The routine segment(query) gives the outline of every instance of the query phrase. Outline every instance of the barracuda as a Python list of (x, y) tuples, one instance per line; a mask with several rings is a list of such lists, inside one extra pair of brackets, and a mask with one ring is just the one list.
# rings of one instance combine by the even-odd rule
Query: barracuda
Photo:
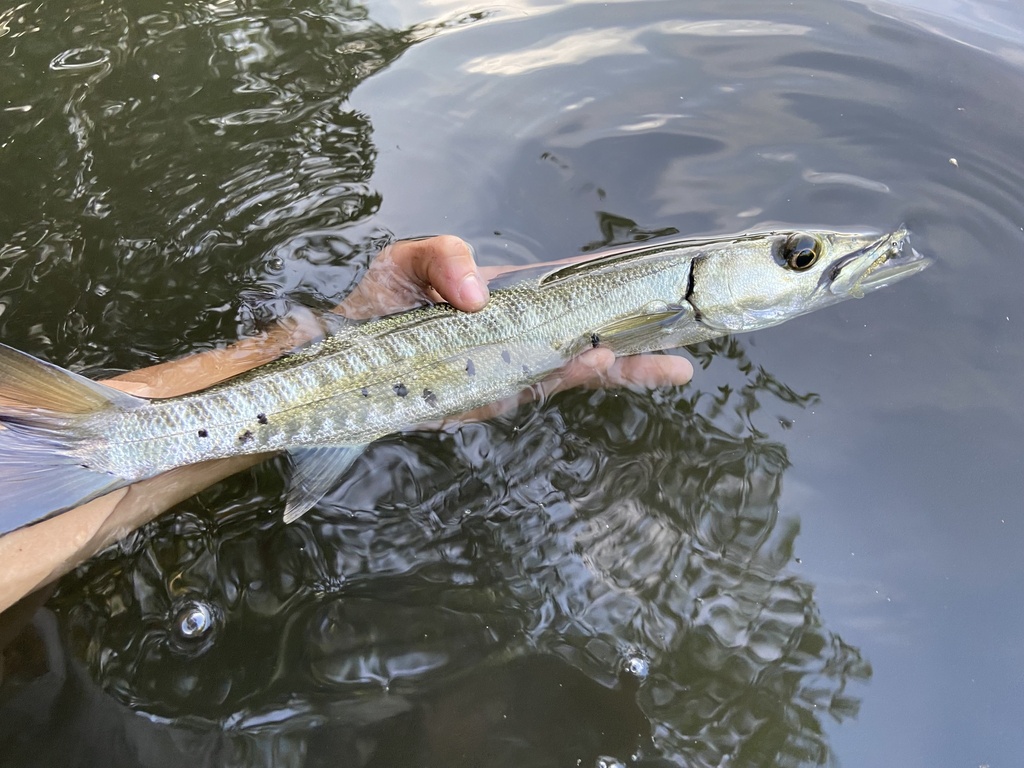
[(440, 304), (337, 329), (321, 342), (210, 388), (185, 396), (153, 400), (130, 396), (0, 344), (0, 530), (7, 531), (37, 521), (114, 490), (181, 466), (236, 455), (286, 451), (294, 464), (284, 519), (295, 520), (327, 494), (369, 442), (404, 428), (458, 414), (515, 394), (543, 378), (589, 347), (601, 345), (621, 356), (672, 348), (727, 334), (763, 328), (886, 285), (923, 269), (929, 262), (908, 246), (903, 228), (885, 236), (828, 232), (771, 232), (703, 240), (678, 240), (620, 250), (536, 274), (513, 273), (493, 284), (490, 301), (484, 309), (471, 315)]

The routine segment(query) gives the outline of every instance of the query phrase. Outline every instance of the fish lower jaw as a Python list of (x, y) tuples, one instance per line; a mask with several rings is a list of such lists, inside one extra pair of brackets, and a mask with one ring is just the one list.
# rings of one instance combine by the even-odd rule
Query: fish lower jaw
[(885, 254), (870, 265), (851, 287), (851, 295), (859, 299), (865, 293), (885, 286), (921, 271), (931, 264), (931, 260), (911, 248), (909, 256), (900, 250)]

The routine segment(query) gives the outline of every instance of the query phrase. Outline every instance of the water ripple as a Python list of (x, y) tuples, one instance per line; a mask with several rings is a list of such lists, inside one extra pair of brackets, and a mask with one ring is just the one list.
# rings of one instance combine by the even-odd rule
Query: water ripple
[(62, 52), (52, 59), (49, 66), (52, 71), (59, 72), (75, 72), (86, 71), (101, 68), (109, 62), (111, 55), (108, 50), (101, 48), (74, 48)]

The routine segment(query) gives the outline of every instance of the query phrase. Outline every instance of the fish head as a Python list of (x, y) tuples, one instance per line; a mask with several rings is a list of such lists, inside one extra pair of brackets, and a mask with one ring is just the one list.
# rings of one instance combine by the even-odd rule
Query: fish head
[(778, 324), (789, 319), (850, 298), (855, 298), (909, 276), (928, 266), (930, 261), (908, 245), (908, 231), (902, 227), (889, 234), (856, 234), (821, 231), (772, 232), (741, 238), (710, 248), (694, 260), (687, 300), (693, 307), (699, 321), (709, 328), (724, 332), (749, 331)]

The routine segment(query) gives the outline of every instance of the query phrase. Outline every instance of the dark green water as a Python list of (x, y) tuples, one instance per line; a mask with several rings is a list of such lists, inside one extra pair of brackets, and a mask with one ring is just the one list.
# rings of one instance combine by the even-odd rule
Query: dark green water
[[(283, 474), (273, 462), (204, 492), (69, 576), (7, 649), (0, 688), (0, 766), (791, 766), (1010, 766), (1024, 761), (1024, 449), (1024, 336), (1020, 311), (1024, 271), (1024, 13), (1011, 3), (697, 2), (561, 3), (95, 2), (0, 7), (0, 341), (90, 375), (139, 367), (231, 341), (281, 317), (295, 303), (331, 304), (346, 293), (380, 245), (393, 237), (452, 231), (473, 242), (483, 263), (531, 263), (667, 231), (709, 235), (782, 225), (890, 228), (905, 221), (936, 266), (898, 287), (766, 331), (689, 351), (701, 364), (692, 385), (648, 394), (574, 391), (484, 425), (380, 441), (318, 509), (290, 527), (281, 524)], [(190, 638), (181, 621), (209, 622)]]

